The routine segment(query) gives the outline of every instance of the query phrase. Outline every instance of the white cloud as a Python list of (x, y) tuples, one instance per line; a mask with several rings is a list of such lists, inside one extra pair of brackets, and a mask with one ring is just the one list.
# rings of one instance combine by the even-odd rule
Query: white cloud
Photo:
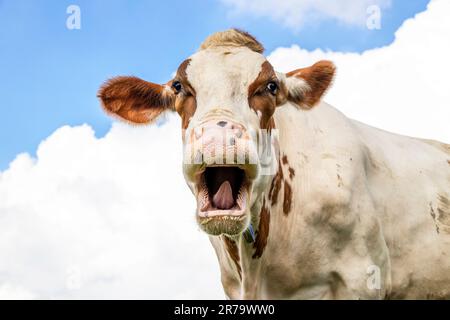
[(83, 298), (224, 298), (215, 254), (206, 236), (196, 226), (194, 217), (194, 200), (186, 186), (181, 173), (181, 126), (176, 116), (171, 116), (166, 124), (160, 127), (130, 128), (123, 124), (116, 124), (104, 138), (98, 140), (89, 126), (61, 127), (39, 146), (36, 161), (25, 154), (19, 155), (7, 171), (0, 174), (0, 297)]
[[(132, 128), (117, 122), (104, 138), (97, 139), (89, 126), (62, 127), (40, 144), (36, 160), (25, 154), (19, 155), (6, 171), (0, 173), (0, 298), (223, 298), (219, 270), (214, 252), (206, 236), (197, 229), (194, 217), (194, 199), (185, 185), (181, 171), (181, 134), (179, 119), (174, 115), (162, 126)], [(449, 142), (450, 94), (447, 83), (450, 51), (448, 40), (450, 23), (445, 14), (450, 11), (450, 1), (433, 1), (428, 11), (408, 21), (397, 33), (395, 42), (390, 46), (357, 54), (315, 51), (308, 52), (298, 47), (279, 49), (270, 55), (270, 60), (280, 69), (285, 71), (311, 64), (319, 59), (326, 58), (334, 60), (339, 67), (338, 78), (327, 99), (348, 115), (383, 128), (416, 136), (430, 137)]]
[(12, 286), (9, 284), (4, 284), (0, 285), (0, 300), (29, 300), (36, 299), (37, 297), (26, 289), (21, 287)]
[(232, 0), (220, 0), (231, 9), (231, 13), (236, 14), (246, 14), (258, 17), (267, 17), (288, 27), (297, 30), (304, 25), (307, 20), (308, 22), (328, 19), (333, 19), (346, 24), (364, 26), (368, 17), (367, 9), (372, 5), (377, 5), (381, 9), (391, 6), (391, 0), (340, 0), (338, 1), (330, 0)]
[(396, 33), (394, 42), (388, 46), (367, 51), (361, 54), (336, 52), (325, 52), (321, 50), (310, 52), (295, 45), (290, 48), (279, 48), (270, 54), (269, 59), (279, 71), (287, 71), (310, 65), (319, 60), (324, 59), (332, 60), (338, 67), (336, 81), (325, 100), (344, 112), (347, 116), (387, 130), (413, 136), (432, 138), (450, 142), (450, 94), (448, 77), (450, 73), (450, 44), (449, 40), (450, 30), (450, 20), (447, 16), (450, 9), (450, 0), (436, 0), (429, 3), (428, 10), (406, 21)]

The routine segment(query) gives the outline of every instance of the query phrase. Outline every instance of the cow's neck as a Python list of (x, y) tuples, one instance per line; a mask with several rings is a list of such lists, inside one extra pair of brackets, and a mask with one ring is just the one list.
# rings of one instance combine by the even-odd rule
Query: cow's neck
[[(265, 270), (263, 266), (268, 264), (277, 265), (289, 254), (286, 250), (278, 250), (278, 246), (283, 246), (285, 241), (289, 242), (290, 225), (286, 223), (292, 210), (293, 181), (296, 173), (293, 168), (292, 164), (295, 160), (289, 152), (289, 147), (280, 140), (276, 158), (274, 174), (269, 177), (265, 188), (257, 193), (255, 201), (251, 209), (252, 217), (251, 223), (255, 233), (255, 240), (251, 239), (250, 229), (236, 237), (223, 237), (223, 247), (228, 253), (231, 264), (237, 272), (240, 280), (240, 288), (241, 298), (250, 299), (256, 299), (261, 291), (258, 287), (264, 283), (259, 280), (264, 277), (263, 270)], [(276, 237), (277, 243), (273, 242)]]
[(263, 192), (259, 193), (251, 209), (251, 222), (249, 228), (242, 234), (238, 236), (232, 237), (223, 236), (223, 245), (233, 263), (241, 281), (241, 293), (246, 296), (240, 298), (249, 299), (257, 299), (256, 295), (260, 281), (257, 280), (260, 276), (263, 255), (267, 246), (270, 228), (271, 207), (276, 206), (280, 190), (280, 185), (283, 179), (281, 168), (281, 160), (278, 156), (276, 162), (279, 162), (273, 175), (269, 177), (268, 186)]

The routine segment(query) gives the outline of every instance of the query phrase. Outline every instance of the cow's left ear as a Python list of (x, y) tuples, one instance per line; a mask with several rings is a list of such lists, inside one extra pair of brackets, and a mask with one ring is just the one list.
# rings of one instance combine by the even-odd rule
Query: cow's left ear
[(293, 102), (303, 108), (308, 109), (313, 107), (318, 103), (325, 92), (331, 85), (334, 77), (336, 68), (331, 61), (322, 60), (309, 67), (305, 68), (297, 69), (286, 74), (286, 84), (288, 95), (288, 100)]
[(137, 124), (145, 124), (153, 122), (159, 115), (165, 111), (174, 110), (175, 94), (169, 85), (161, 85), (145, 81), (136, 77), (117, 77), (109, 80), (101, 87), (98, 93), (102, 106), (106, 112), (129, 122)]

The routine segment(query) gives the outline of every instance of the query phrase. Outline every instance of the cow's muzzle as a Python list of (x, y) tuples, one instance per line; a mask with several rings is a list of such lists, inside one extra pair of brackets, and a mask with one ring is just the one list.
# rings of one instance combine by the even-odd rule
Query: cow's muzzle
[(192, 130), (187, 138), (184, 153), (184, 162), (183, 166), (185, 177), (194, 187), (194, 192), (197, 199), (197, 218), (200, 225), (207, 233), (216, 235), (224, 233), (232, 235), (242, 232), (246, 227), (249, 216), (249, 206), (252, 182), (258, 176), (258, 157), (257, 150), (250, 133), (241, 125), (226, 120), (215, 120), (206, 122)]

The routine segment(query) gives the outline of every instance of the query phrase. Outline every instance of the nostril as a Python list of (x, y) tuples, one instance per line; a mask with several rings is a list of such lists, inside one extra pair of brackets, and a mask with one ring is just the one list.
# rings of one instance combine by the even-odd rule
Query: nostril
[(225, 127), (227, 125), (227, 121), (220, 121), (216, 123), (218, 124), (217, 125), (221, 127)]

